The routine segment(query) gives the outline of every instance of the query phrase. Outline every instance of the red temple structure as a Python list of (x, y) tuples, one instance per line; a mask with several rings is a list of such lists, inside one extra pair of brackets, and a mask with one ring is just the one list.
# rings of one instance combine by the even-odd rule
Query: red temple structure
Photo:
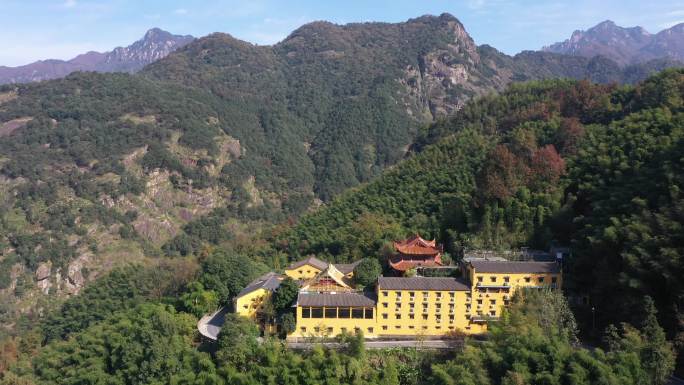
[(389, 263), (392, 268), (397, 271), (402, 273), (408, 270), (418, 267), (433, 267), (442, 265), (441, 256), (443, 250), (442, 245), (437, 245), (435, 240), (429, 241), (422, 238), (417, 234), (412, 237), (400, 242), (394, 242), (396, 254), (390, 258)]

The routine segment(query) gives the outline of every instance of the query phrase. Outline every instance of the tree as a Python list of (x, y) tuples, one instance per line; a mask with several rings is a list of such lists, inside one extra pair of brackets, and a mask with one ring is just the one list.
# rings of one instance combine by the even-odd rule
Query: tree
[(354, 279), (357, 284), (361, 286), (365, 287), (373, 285), (382, 272), (381, 266), (377, 258), (364, 258), (354, 269)]
[(246, 318), (230, 313), (226, 315), (224, 324), (218, 337), (218, 348), (215, 355), (219, 365), (229, 365), (240, 371), (245, 371), (252, 367), (253, 363), (253, 359), (258, 352), (258, 343), (259, 331), (255, 323)]
[(644, 312), (645, 316), (641, 330), (644, 337), (645, 344), (641, 353), (642, 364), (649, 374), (652, 384), (657, 385), (662, 385), (668, 382), (670, 376), (674, 370), (675, 356), (672, 345), (666, 338), (663, 330), (660, 326), (657, 319), (657, 311), (654, 303), (651, 297), (647, 296), (644, 299)]
[(205, 290), (203, 286), (200, 282), (195, 281), (190, 284), (184, 294), (182, 295), (180, 300), (184, 309), (198, 318), (214, 310), (218, 307), (218, 298), (215, 292), (211, 290)]
[(281, 335), (280, 333), (281, 338), (285, 338), (289, 334), (295, 331), (296, 325), (296, 321), (295, 316), (290, 312), (288, 312), (283, 314), (280, 318), (280, 329)]
[(280, 285), (273, 294), (272, 299), (273, 304), (275, 312), (281, 313), (289, 309), (294, 302), (297, 297), (299, 290), (299, 285), (292, 278), (288, 277), (282, 281)]

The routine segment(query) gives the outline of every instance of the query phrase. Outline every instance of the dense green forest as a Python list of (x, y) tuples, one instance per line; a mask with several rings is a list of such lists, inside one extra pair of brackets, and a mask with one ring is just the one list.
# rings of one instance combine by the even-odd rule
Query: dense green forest
[[(83, 295), (70, 299), (59, 313), (40, 327), (34, 327), (21, 337), (6, 341), (0, 347), (0, 384), (274, 384), (386, 384), (390, 385), (449, 384), (477, 385), (486, 384), (664, 384), (674, 365), (673, 351), (657, 321), (655, 308), (648, 297), (643, 301), (644, 313), (637, 327), (626, 324), (608, 328), (601, 348), (590, 350), (579, 347), (575, 319), (561, 292), (543, 291), (521, 292), (500, 323), (493, 326), (490, 338), (486, 342), (465, 339), (462, 346), (449, 351), (435, 352), (412, 349), (366, 350), (362, 335), (339, 337), (343, 349), (331, 350), (318, 346), (306, 352), (287, 349), (280, 340), (270, 338), (260, 341), (256, 324), (230, 314), (216, 344), (206, 345), (197, 340), (195, 327), (196, 319), (178, 296), (178, 287), (192, 291), (193, 282), (206, 281), (210, 276), (232, 285), (239, 277), (229, 271), (209, 271), (206, 264), (194, 274), (188, 274), (188, 265), (172, 264), (165, 267), (155, 281), (156, 269), (135, 268), (118, 270), (90, 286)], [(60, 322), (68, 327), (61, 336), (49, 336)], [(73, 309), (83, 309), (85, 319), (77, 320)], [(166, 283), (155, 293), (149, 292), (158, 281)], [(226, 254), (211, 257), (226, 258)], [(244, 272), (254, 274), (259, 269)]]
[[(442, 240), (455, 257), (465, 249), (480, 248), (506, 249), (529, 246), (546, 249), (553, 243), (571, 246), (574, 254), (565, 263), (567, 293), (578, 302), (576, 310), (584, 331), (591, 336), (611, 322), (634, 321), (640, 314), (633, 311), (644, 294), (653, 297), (658, 309), (669, 338), (681, 341), (684, 331), (681, 326), (683, 289), (679, 278), (684, 274), (680, 256), (683, 251), (681, 190), (683, 182), (684, 70), (668, 70), (636, 86), (595, 85), (588, 82), (546, 81), (513, 86), (501, 95), (482, 98), (466, 106), (456, 117), (422, 132), (416, 144), (416, 154), (371, 183), (341, 195), (323, 209), (304, 216), (295, 227), (278, 235), (273, 244), (290, 255), (316, 254), (343, 261), (362, 255), (382, 255), (384, 242), (416, 231)], [(375, 242), (368, 242), (361, 233), (369, 229)], [(592, 331), (591, 307), (595, 312), (597, 327)]]
[[(682, 201), (684, 71), (670, 69), (633, 86), (653, 71), (678, 64), (664, 59), (621, 69), (611, 61), (528, 51), (511, 58), (486, 45), (477, 47), (454, 16), (423, 17), (396, 24), (368, 23), (341, 26), (322, 22), (307, 24), (275, 46), (255, 46), (219, 33), (200, 39), (135, 75), (80, 73), (46, 83), (0, 86), (0, 373), (3, 383), (206, 383), (380, 383), (511, 384), (626, 383), (656, 383), (671, 367), (656, 367), (654, 356), (669, 357), (666, 337), (679, 352), (684, 348), (682, 270), (684, 205)], [(196, 318), (231, 300), (252, 278), (309, 254), (336, 262), (376, 257), (383, 264), (388, 242), (416, 232), (439, 240), (456, 260), (465, 249), (570, 246), (573, 256), (565, 261), (566, 289), (583, 339), (606, 348), (602, 352), (577, 349), (574, 330), (556, 334), (522, 302), (484, 344), (469, 341), (463, 350), (435, 356), (414, 351), (365, 352), (359, 340), (349, 339), (348, 351), (291, 352), (275, 340), (257, 345), (253, 326), (232, 318), (217, 349), (202, 345), (193, 330)], [(539, 80), (505, 87), (515, 81), (562, 78), (589, 80)], [(559, 299), (533, 299), (558, 306)], [(655, 324), (656, 313), (666, 335)]]

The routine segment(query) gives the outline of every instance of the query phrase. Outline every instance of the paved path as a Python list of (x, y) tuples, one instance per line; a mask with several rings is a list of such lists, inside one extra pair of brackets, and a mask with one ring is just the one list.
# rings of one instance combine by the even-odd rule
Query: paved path
[[(406, 348), (429, 349), (453, 349), (461, 346), (463, 342), (456, 340), (366, 340), (365, 345), (366, 349)], [(287, 347), (294, 349), (311, 349), (313, 346), (320, 345), (330, 348), (339, 348), (345, 345), (335, 342), (287, 342)]]
[(197, 326), (199, 332), (203, 336), (214, 341), (218, 340), (218, 335), (225, 320), (225, 316), (229, 310), (224, 307), (211, 314), (206, 315), (199, 320)]

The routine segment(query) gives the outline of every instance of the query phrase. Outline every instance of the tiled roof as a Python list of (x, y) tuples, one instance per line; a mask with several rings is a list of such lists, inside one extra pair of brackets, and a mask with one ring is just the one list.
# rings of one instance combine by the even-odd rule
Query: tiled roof
[(282, 278), (281, 276), (273, 272), (269, 272), (256, 279), (249, 284), (237, 295), (237, 298), (241, 297), (258, 289), (262, 288), (270, 291), (274, 291), (280, 286)]
[(367, 307), (371, 307), (375, 306), (376, 300), (371, 294), (349, 293), (338, 293), (334, 294), (324, 293), (312, 293), (300, 292), (298, 296), (297, 303), (298, 306), (316, 306)]
[(560, 273), (560, 265), (555, 262), (522, 261), (485, 261), (480, 260), (476, 261), (471, 261), (470, 263), (477, 273)]
[(470, 290), (470, 286), (463, 280), (459, 278), (445, 277), (378, 277), (378, 288), (381, 290), (414, 290), (418, 291), (422, 290), (427, 291), (465, 291)]
[(359, 260), (352, 263), (342, 264), (334, 264), (335, 267), (341, 272), (346, 275), (347, 274), (352, 273), (355, 268), (362, 260)]
[(406, 271), (416, 267), (434, 267), (442, 265), (441, 258), (438, 256), (433, 259), (402, 259), (398, 257), (394, 259), (389, 262), (392, 268), (399, 271)]
[(403, 241), (398, 242), (394, 242), (394, 246), (397, 251), (402, 254), (415, 255), (435, 255), (439, 254), (442, 250), (441, 245), (437, 245), (435, 240), (429, 241), (426, 240), (417, 235), (415, 235), (410, 238)]
[(303, 260), (292, 263), (286, 270), (292, 270), (308, 264), (317, 268), (320, 270), (325, 270), (328, 266), (328, 262), (323, 261), (315, 257), (311, 256)]

